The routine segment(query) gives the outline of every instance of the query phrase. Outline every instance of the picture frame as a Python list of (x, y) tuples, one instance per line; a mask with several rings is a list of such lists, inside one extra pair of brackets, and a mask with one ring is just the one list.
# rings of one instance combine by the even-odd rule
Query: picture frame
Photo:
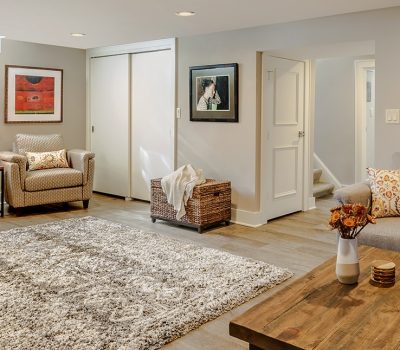
[(63, 69), (9, 65), (5, 65), (5, 123), (61, 123), (63, 120)]
[(190, 98), (190, 121), (211, 122), (239, 122), (239, 104), (238, 100), (239, 96), (238, 88), (239, 84), (238, 73), (238, 63), (231, 63), (229, 64), (223, 64), (195, 66), (189, 68), (190, 74), (189, 80)]

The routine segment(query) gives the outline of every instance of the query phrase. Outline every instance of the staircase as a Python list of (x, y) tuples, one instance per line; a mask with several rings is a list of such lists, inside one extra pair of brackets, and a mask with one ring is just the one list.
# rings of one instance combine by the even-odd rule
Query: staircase
[(324, 182), (321, 181), (322, 169), (314, 169), (313, 174), (313, 197), (318, 198), (319, 198), (330, 195), (333, 191), (334, 189), (334, 185), (330, 183)]

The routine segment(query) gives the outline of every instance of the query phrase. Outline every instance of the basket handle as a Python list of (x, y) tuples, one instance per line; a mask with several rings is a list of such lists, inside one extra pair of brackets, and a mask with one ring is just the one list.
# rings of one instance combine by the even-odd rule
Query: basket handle
[(219, 192), (214, 192), (214, 195), (215, 197), (220, 196), (220, 192), (218, 191)]

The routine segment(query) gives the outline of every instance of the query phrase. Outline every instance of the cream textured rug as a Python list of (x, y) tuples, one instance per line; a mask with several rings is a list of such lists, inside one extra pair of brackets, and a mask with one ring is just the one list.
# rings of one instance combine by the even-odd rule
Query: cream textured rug
[(93, 217), (83, 217), (0, 232), (0, 349), (64, 350), (109, 349), (143, 350), (156, 349), (285, 280), (292, 275), (289, 271), (261, 262), (167, 238), (159, 234), (143, 232), (130, 227)]

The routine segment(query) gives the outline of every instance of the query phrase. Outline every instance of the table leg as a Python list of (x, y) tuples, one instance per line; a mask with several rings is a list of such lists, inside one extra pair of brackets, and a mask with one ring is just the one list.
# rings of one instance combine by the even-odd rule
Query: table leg
[(1, 200), (0, 198), (1, 202), (1, 217), (4, 217), (4, 188), (5, 186), (4, 181), (5, 183), (4, 178), (4, 171), (2, 171), (1, 174)]

